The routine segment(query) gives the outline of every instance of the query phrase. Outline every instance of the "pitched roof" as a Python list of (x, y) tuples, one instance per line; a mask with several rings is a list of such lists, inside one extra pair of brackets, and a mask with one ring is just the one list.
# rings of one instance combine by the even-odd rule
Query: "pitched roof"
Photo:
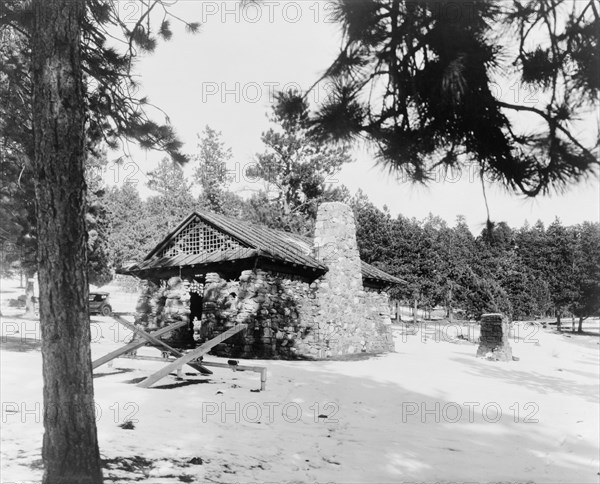
[(361, 261), (362, 276), (364, 280), (381, 281), (390, 284), (397, 284), (406, 283), (406, 281), (391, 275), (378, 268), (363, 261)]
[[(312, 241), (306, 237), (245, 222), (209, 212), (195, 212), (190, 215), (146, 256), (143, 261), (127, 268), (125, 272), (132, 273), (151, 270), (188, 266), (199, 266), (228, 261), (235, 261), (259, 257), (292, 267), (302, 268), (321, 274), (328, 270), (327, 266), (312, 256)], [(362, 271), (363, 279), (386, 285), (405, 282), (362, 261)], [(202, 250), (197, 247), (190, 249), (189, 240), (194, 237), (197, 245), (207, 244), (206, 240), (211, 238), (221, 245), (217, 250)], [(179, 247), (186, 242), (187, 252)]]
[[(363, 279), (369, 279), (375, 281), (380, 281), (395, 284), (403, 283), (406, 282), (381, 270), (376, 267), (361, 260), (361, 270)], [(310, 254), (312, 247), (312, 242), (310, 238), (299, 235), (298, 234), (286, 233), (293, 241), (296, 244), (304, 248)]]

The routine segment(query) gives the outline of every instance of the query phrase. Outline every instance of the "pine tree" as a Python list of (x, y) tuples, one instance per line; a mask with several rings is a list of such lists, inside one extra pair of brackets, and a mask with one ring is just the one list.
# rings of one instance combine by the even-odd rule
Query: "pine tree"
[(600, 315), (600, 223), (585, 222), (576, 227), (576, 239), (574, 253), (574, 288), (575, 296), (571, 308), (574, 315), (578, 317), (578, 332), (581, 333), (584, 319), (594, 315)]
[[(114, 148), (122, 138), (138, 141), (143, 147), (163, 150), (177, 161), (183, 162), (187, 159), (180, 151), (181, 145), (171, 127), (154, 122), (148, 116), (148, 101), (131, 93), (134, 80), (131, 68), (138, 49), (148, 52), (155, 48), (157, 35), (150, 30), (152, 11), (158, 4), (162, 18), (158, 35), (165, 39), (170, 37), (168, 4), (157, 1), (146, 4), (133, 24), (120, 21), (118, 3), (93, 0), (84, 3), (65, 0), (33, 1), (5, 0), (0, 11), (0, 72), (2, 95), (0, 99), (0, 143), (7, 146), (30, 166), (35, 188), (35, 209), (40, 295), (44, 389), (44, 439), (42, 452), (45, 483), (100, 483), (102, 478), (96, 432), (91, 365), (86, 259), (85, 194), (84, 164), (87, 150), (91, 151), (103, 139)], [(119, 28), (126, 37), (128, 47), (123, 54), (107, 46), (107, 38), (116, 35)], [(197, 31), (198, 24), (186, 24), (190, 31)]]
[(44, 434), (42, 454), (45, 466), (43, 483), (90, 484), (103, 482), (96, 430), (90, 347), (90, 335), (88, 301), (88, 280), (86, 268), (85, 189), (84, 169), (85, 151), (85, 107), (81, 59), (81, 35), (84, 18), (84, 4), (67, 0), (34, 1), (32, 52), (34, 153), (33, 168), (36, 197), (37, 231), (40, 242), (37, 250), (40, 286), (40, 314), (42, 341), (44, 388)]
[(109, 222), (108, 233), (108, 246), (110, 259), (115, 268), (121, 268), (131, 263), (141, 261), (145, 256), (156, 244), (161, 234), (157, 234), (150, 221), (151, 217), (147, 216), (146, 208), (135, 185), (130, 183), (126, 183), (119, 187), (112, 187), (107, 190), (104, 199), (104, 205)]
[(166, 158), (163, 158), (156, 169), (148, 173), (148, 187), (159, 194), (147, 199), (145, 206), (148, 220), (155, 228), (154, 238), (157, 243), (180, 223), (196, 208), (197, 204), (191, 192), (191, 183), (187, 181), (181, 166)]
[(547, 244), (545, 261), (545, 277), (548, 282), (551, 300), (557, 317), (557, 329), (561, 331), (561, 317), (564, 311), (568, 309), (573, 300), (576, 298), (575, 275), (574, 269), (575, 257), (575, 233), (572, 229), (563, 226), (557, 217), (552, 224), (550, 224), (546, 233), (547, 237)]
[[(593, 151), (597, 146), (578, 130), (577, 121), (592, 108), (598, 109), (600, 50), (600, 18), (595, 0), (575, 2), (560, 0), (550, 2), (462, 1), (452, 2), (399, 0), (338, 0), (335, 14), (343, 29), (342, 50), (322, 78), (333, 89), (315, 119), (315, 130), (326, 139), (349, 140), (363, 136), (372, 142), (382, 162), (417, 181), (429, 181), (440, 166), (451, 170), (474, 162), (479, 171), (510, 188), (532, 196), (583, 178), (597, 170), (599, 162)], [(525, 93), (529, 88), (545, 105), (533, 105), (526, 94), (508, 102), (497, 87), (499, 73), (516, 72)], [(527, 119), (520, 129), (517, 120)]]
[(335, 174), (342, 165), (351, 161), (348, 147), (319, 141), (310, 134), (310, 125), (308, 103), (294, 92), (279, 93), (272, 109), (271, 121), (275, 126), (262, 134), (261, 139), (265, 146), (265, 151), (256, 157), (256, 164), (248, 168), (246, 173), (248, 177), (263, 179), (271, 186), (266, 196), (280, 213), (278, 224), (279, 228), (302, 233), (310, 233), (316, 214), (318, 205), (324, 201), (341, 200), (347, 196), (347, 191), (342, 187), (333, 187), (328, 184), (328, 178)]
[(203, 131), (202, 136), (198, 135), (199, 140), (197, 148), (198, 152), (193, 156), (193, 160), (197, 165), (194, 174), (194, 179), (200, 186), (202, 190), (200, 197), (200, 203), (209, 210), (219, 213), (223, 213), (227, 210), (226, 195), (228, 186), (232, 180), (232, 176), (228, 172), (227, 162), (233, 157), (231, 148), (227, 148), (221, 138), (222, 134), (206, 125)]

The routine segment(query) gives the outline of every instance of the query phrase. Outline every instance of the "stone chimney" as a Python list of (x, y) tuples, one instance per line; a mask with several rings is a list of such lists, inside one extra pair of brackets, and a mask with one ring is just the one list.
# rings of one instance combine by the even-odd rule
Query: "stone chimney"
[(356, 230), (353, 211), (348, 205), (340, 202), (328, 202), (321, 205), (318, 210), (313, 250), (316, 258), (328, 266), (329, 270), (323, 279), (334, 293), (351, 301), (363, 288), (362, 284), (361, 265), (356, 238)]
[(387, 294), (365, 291), (362, 282), (362, 271), (356, 237), (356, 226), (352, 209), (348, 205), (338, 202), (323, 203), (318, 210), (313, 247), (313, 255), (330, 269), (314, 283), (314, 312), (311, 318), (312, 326), (311, 342), (317, 349), (315, 356), (321, 358), (337, 355), (359, 352), (377, 353), (394, 350), (394, 344), (391, 332)]

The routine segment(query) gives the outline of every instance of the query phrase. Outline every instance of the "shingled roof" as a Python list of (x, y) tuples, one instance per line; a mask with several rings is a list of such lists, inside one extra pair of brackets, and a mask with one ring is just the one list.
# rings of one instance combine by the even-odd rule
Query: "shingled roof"
[[(127, 267), (119, 272), (145, 277), (158, 273), (165, 274), (185, 268), (192, 269), (196, 272), (205, 272), (208, 267), (217, 269), (228, 263), (255, 263), (259, 260), (272, 266), (283, 272), (295, 273), (315, 278), (325, 273), (329, 269), (322, 262), (312, 256), (312, 241), (306, 237), (245, 222), (221, 215), (208, 212), (195, 212), (190, 215), (146, 256), (142, 262)], [(382, 286), (404, 282), (362, 261), (362, 276), (365, 284)]]

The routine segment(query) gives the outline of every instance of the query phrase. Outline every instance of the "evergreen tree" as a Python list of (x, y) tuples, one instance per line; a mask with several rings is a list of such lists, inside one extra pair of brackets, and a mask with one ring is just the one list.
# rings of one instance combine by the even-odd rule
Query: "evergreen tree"
[[(35, 209), (34, 203), (35, 196), (30, 163), (23, 154), (5, 144), (0, 157), (0, 177), (2, 181), (0, 185), (0, 226), (5, 247), (11, 249), (6, 252), (6, 268), (14, 262), (18, 263), (22, 277), (31, 278), (37, 270), (37, 262), (36, 258), (37, 244)], [(7, 142), (6, 138), (2, 141)]]
[[(322, 78), (335, 88), (315, 118), (315, 129), (322, 137), (347, 140), (362, 136), (372, 141), (382, 162), (418, 181), (429, 180), (440, 165), (450, 169), (474, 162), (482, 175), (487, 174), (510, 188), (532, 196), (580, 179), (597, 170), (599, 161), (592, 151), (596, 148), (576, 127), (576, 121), (587, 113), (588, 108), (598, 108), (600, 52), (600, 18), (594, 0), (575, 2), (560, 0), (549, 2), (462, 1), (456, 2), (397, 0), (338, 0), (335, 13), (344, 30), (340, 53)], [(493, 86), (499, 72), (516, 71), (523, 86), (531, 88), (545, 103), (543, 108), (532, 104), (526, 95), (508, 103)], [(516, 115), (528, 121), (521, 130), (515, 121)], [(540, 130), (530, 131), (531, 125), (541, 125)], [(516, 42), (505, 42), (510, 34)]]
[(274, 196), (258, 194), (258, 198), (270, 200), (280, 214), (279, 228), (302, 233), (309, 233), (312, 229), (312, 223), (316, 217), (318, 205), (322, 202), (345, 199), (347, 192), (343, 187), (333, 187), (328, 185), (328, 178), (336, 173), (343, 164), (351, 161), (348, 147), (321, 142), (311, 136), (308, 105), (301, 97), (291, 92), (278, 94), (276, 102), (272, 109), (271, 122), (277, 126), (263, 133), (261, 139), (266, 148), (264, 153), (257, 155), (256, 164), (248, 168), (246, 175), (267, 181)]
[(81, 58), (81, 35), (84, 18), (84, 4), (77, 2), (54, 0), (34, 2), (32, 50), (34, 151), (33, 166), (36, 200), (38, 247), (37, 253), (40, 287), (40, 313), (42, 340), (44, 391), (44, 434), (42, 455), (45, 463), (43, 483), (94, 484), (103, 482), (96, 431), (91, 361), (88, 298), (88, 280), (86, 267), (85, 190), (84, 170), (85, 150), (85, 105)]
[[(62, 0), (33, 1), (5, 0), (0, 11), (0, 31), (3, 37), (0, 67), (1, 84), (10, 95), (0, 97), (0, 141), (29, 160), (35, 188), (35, 215), (38, 239), (37, 258), (39, 272), (44, 388), (44, 439), (42, 453), (44, 464), (44, 483), (100, 483), (102, 477), (95, 422), (91, 363), (86, 259), (85, 194), (84, 164), (86, 153), (103, 138), (113, 147), (121, 137), (136, 140), (144, 147), (161, 149), (178, 161), (186, 161), (171, 127), (153, 122), (148, 116), (146, 100), (132, 95), (130, 88), (134, 80), (130, 67), (138, 49), (151, 52), (156, 44), (156, 35), (150, 28), (153, 8), (159, 5), (163, 17), (157, 34), (166, 39), (170, 37), (168, 4), (157, 1), (144, 4), (137, 21), (132, 24), (120, 21), (118, 3), (93, 0), (85, 3)], [(120, 53), (106, 45), (107, 38), (118, 34), (119, 27), (128, 40), (126, 52)], [(197, 24), (186, 24), (191, 31), (197, 30)]]
[(388, 211), (381, 211), (371, 203), (362, 190), (359, 190), (351, 202), (355, 217), (357, 242), (362, 260), (385, 270), (389, 267), (392, 262), (391, 251), (394, 244), (393, 222)]
[(156, 244), (178, 225), (191, 213), (195, 210), (197, 203), (191, 192), (191, 184), (186, 179), (181, 166), (164, 157), (156, 169), (148, 173), (148, 187), (159, 194), (148, 198), (145, 205), (148, 222), (155, 227), (155, 234), (153, 238)]
[(226, 148), (224, 143), (221, 139), (221, 133), (206, 126), (201, 136), (198, 136), (199, 140), (197, 148), (198, 152), (193, 158), (194, 162), (198, 163), (194, 173), (194, 180), (199, 184), (202, 189), (200, 200), (201, 204), (209, 210), (218, 213), (225, 213), (232, 202), (231, 197), (227, 195), (227, 190), (228, 186), (232, 180), (232, 176), (228, 172), (227, 163), (232, 157), (232, 153), (231, 148)]
[(568, 310), (572, 302), (576, 298), (575, 275), (575, 231), (567, 227), (564, 227), (557, 217), (552, 224), (548, 227), (547, 233), (547, 247), (545, 255), (545, 278), (549, 284), (550, 296), (557, 318), (557, 329), (561, 331), (561, 317), (564, 311)]
[(582, 332), (583, 320), (590, 316), (600, 315), (600, 226), (598, 222), (592, 223), (586, 222), (576, 227), (576, 240), (574, 254), (574, 288), (575, 296), (571, 306), (572, 313), (579, 318), (578, 332)]
[(531, 315), (537, 315), (542, 316), (546, 315), (551, 308), (552, 304), (550, 298), (550, 290), (546, 273), (548, 267), (546, 262), (548, 258), (550, 241), (548, 240), (544, 224), (538, 220), (532, 228), (526, 223), (522, 228), (515, 232), (516, 258), (526, 274), (526, 279), (525, 283), (530, 300)]
[(110, 260), (116, 269), (134, 262), (140, 262), (150, 250), (154, 247), (156, 239), (161, 236), (151, 224), (155, 221), (147, 214), (146, 208), (135, 185), (130, 183), (126, 183), (119, 187), (112, 187), (106, 190), (104, 198), (104, 204), (109, 222), (108, 235)]

